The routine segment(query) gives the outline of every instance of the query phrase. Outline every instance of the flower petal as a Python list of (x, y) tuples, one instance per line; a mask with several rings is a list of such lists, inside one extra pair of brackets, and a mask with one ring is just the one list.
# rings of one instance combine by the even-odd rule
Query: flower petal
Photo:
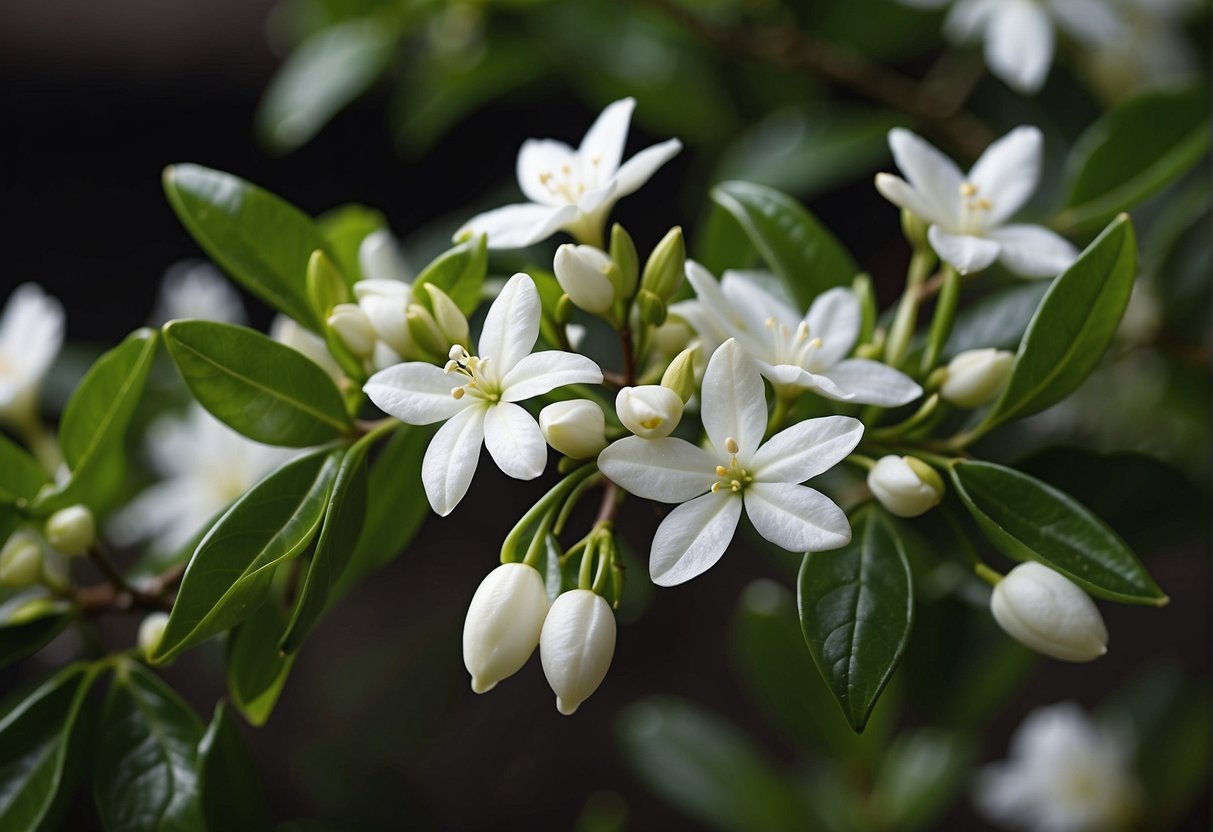
[(729, 270), (724, 273), (720, 285), (721, 292), (728, 303), (735, 318), (748, 333), (767, 337), (768, 344), (770, 340), (766, 321), (772, 319), (794, 331), (799, 323), (799, 316), (795, 310), (760, 284), (751, 272)]
[(856, 419), (844, 416), (829, 416), (809, 419), (796, 424), (780, 432), (765, 442), (751, 461), (756, 482), (770, 482), (801, 483), (828, 470), (847, 456), (863, 437), (864, 425)]
[(446, 516), (456, 507), (468, 490), (477, 466), (484, 437), (486, 405), (482, 405), (466, 408), (447, 421), (434, 435), (423, 458), (421, 474), (424, 488), (432, 509), (441, 516)]
[(988, 199), (991, 205), (986, 217), (987, 227), (998, 226), (1019, 210), (1036, 190), (1040, 176), (1043, 140), (1041, 132), (1033, 126), (1020, 126), (989, 146), (970, 171), (969, 180), (977, 189), (978, 196)]
[(462, 239), (468, 235), (486, 235), (488, 247), (492, 249), (523, 248), (545, 239), (578, 218), (578, 209), (573, 205), (552, 206), (532, 203), (521, 203), (505, 206), (482, 213), (472, 218), (455, 233), (455, 239)]
[(612, 180), (605, 185), (588, 191), (577, 200), (576, 207), (583, 214), (594, 214), (605, 206), (604, 215), (618, 198), (616, 194), (616, 183)]
[(853, 395), (842, 389), (825, 375), (812, 373), (797, 365), (785, 364), (773, 365), (758, 360), (757, 364), (762, 375), (778, 386), (794, 387), (813, 391), (827, 398), (838, 401), (848, 401), (854, 399)]
[(753, 483), (744, 492), (745, 511), (758, 533), (767, 540), (791, 552), (805, 552), (835, 549), (845, 545), (851, 541), (851, 529), (845, 513), (827, 497), (814, 489), (794, 483)]
[(577, 151), (583, 166), (583, 174), (589, 182), (603, 184), (614, 177), (619, 168), (631, 118), (636, 99), (628, 97), (614, 102), (606, 107), (586, 133)]
[(873, 360), (856, 358), (845, 360), (817, 374), (827, 378), (849, 395), (848, 401), (885, 407), (901, 406), (922, 396), (922, 388), (908, 376), (889, 366)]
[(533, 353), (524, 357), (502, 378), (502, 400), (506, 402), (517, 402), (546, 393), (558, 387), (576, 383), (599, 384), (603, 381), (601, 369), (592, 359), (580, 354), (556, 350)]
[(384, 412), (408, 424), (424, 425), (448, 419), (468, 407), (472, 400), (467, 398), (455, 399), (452, 395), (452, 388), (463, 386), (437, 366), (422, 362), (409, 362), (389, 367), (376, 373), (369, 378), (363, 389), (372, 402)]
[(1031, 0), (1010, 0), (1003, 4), (991, 19), (986, 29), (985, 46), (985, 58), (990, 71), (1020, 93), (1030, 94), (1037, 92), (1043, 86), (1053, 59), (1055, 33), (1047, 13), (1040, 4)]
[(1079, 251), (1069, 242), (1054, 232), (1044, 227), (1035, 225), (1007, 225), (989, 232), (989, 237), (1001, 245), (999, 259), (1009, 270), (1023, 277), (1054, 277), (1074, 263)]
[(730, 302), (723, 292), (721, 285), (707, 269), (693, 260), (687, 260), (685, 268), (685, 276), (692, 287), (702, 310), (711, 318), (713, 323), (723, 331), (731, 335), (742, 328), (743, 323), (735, 313)]
[(671, 139), (641, 151), (633, 156), (619, 168), (615, 176), (615, 198), (619, 199), (634, 192), (644, 185), (663, 165), (680, 152), (682, 145), (678, 139)]
[(939, 225), (932, 225), (928, 231), (928, 239), (940, 258), (954, 267), (962, 274), (974, 273), (986, 268), (996, 260), (1000, 251), (1000, 245), (992, 240), (970, 235), (955, 234), (945, 231)]
[(736, 456), (744, 463), (748, 461), (758, 449), (766, 427), (767, 411), (764, 386), (757, 366), (733, 338), (718, 347), (709, 361), (702, 384), (701, 399), (702, 421), (709, 438), (719, 455), (728, 458), (726, 447), (728, 439), (733, 439), (741, 449)]
[(727, 491), (703, 495), (674, 509), (662, 522), (655, 533), (650, 554), (650, 575), (654, 583), (660, 586), (675, 586), (698, 576), (715, 564), (724, 553), (732, 539), (741, 514), (742, 502), (740, 495)]
[(598, 465), (603, 474), (627, 491), (641, 498), (672, 503), (685, 502), (708, 491), (717, 478), (714, 472), (717, 462), (716, 458), (703, 449), (684, 440), (675, 438), (646, 439), (636, 436), (628, 436), (613, 443), (599, 454)]
[(899, 207), (907, 210), (930, 223), (939, 222), (951, 222), (954, 218), (951, 212), (941, 212), (937, 210), (940, 206), (935, 206), (903, 179), (889, 173), (878, 173), (875, 180), (876, 189), (888, 200)]
[(488, 310), (479, 341), (477, 354), (482, 361), (489, 360), (491, 366), (485, 371), (494, 378), (503, 379), (522, 358), (530, 353), (538, 338), (540, 314), (539, 296), (533, 280), (525, 273), (516, 273), (505, 285)]
[(811, 366), (825, 368), (832, 366), (847, 355), (854, 346), (861, 328), (862, 312), (859, 300), (851, 289), (844, 287), (837, 287), (820, 294), (812, 303), (805, 318), (808, 326), (810, 338), (821, 338), (822, 344), (815, 353)]
[(570, 146), (563, 142), (547, 139), (527, 139), (519, 150), (516, 166), (516, 173), (519, 185), (525, 196), (534, 203), (552, 206), (564, 205), (567, 200), (554, 194), (545, 183), (549, 177), (558, 175), (563, 167), (576, 164), (576, 153)]
[(518, 405), (506, 401), (487, 407), (484, 423), (484, 434), (485, 444), (493, 459), (501, 470), (515, 479), (528, 480), (536, 478), (542, 474), (547, 462), (547, 444), (535, 419)]
[(954, 162), (916, 134), (902, 128), (895, 128), (889, 132), (889, 145), (898, 168), (930, 209), (930, 214), (942, 218), (959, 217), (963, 174)]

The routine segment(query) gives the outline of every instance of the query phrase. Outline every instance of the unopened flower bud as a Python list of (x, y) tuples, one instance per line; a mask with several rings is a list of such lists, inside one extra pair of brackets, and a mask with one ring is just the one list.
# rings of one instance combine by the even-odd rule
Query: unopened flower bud
[(549, 606), (543, 580), (536, 568), (520, 563), (506, 563), (495, 568), (480, 584), (470, 604), (463, 629), (463, 650), (465, 666), (472, 677), (471, 687), (475, 693), (484, 693), (523, 667), (539, 643), (540, 635)]
[(677, 291), (683, 279), (686, 260), (686, 252), (682, 229), (676, 226), (670, 230), (654, 249), (646, 263), (641, 281), (641, 287), (655, 294), (663, 301), (669, 301)]
[(564, 293), (558, 299), (553, 312), (553, 318), (555, 323), (559, 326), (567, 326), (572, 319), (574, 308), (572, 300), (568, 294)]
[(642, 288), (637, 295), (637, 305), (640, 323), (648, 325), (661, 326), (667, 318), (667, 307), (664, 301), (655, 293), (646, 289)]
[(622, 297), (627, 298), (634, 294), (639, 280), (639, 258), (632, 238), (620, 224), (616, 223), (612, 226), (609, 248), (610, 257), (620, 270), (620, 279), (619, 292)]
[(140, 652), (146, 657), (150, 657), (157, 649), (162, 641), (169, 618), (169, 614), (164, 612), (153, 612), (144, 617), (139, 627), (137, 637), (137, 646)]
[(691, 398), (695, 391), (694, 357), (699, 347), (691, 347), (684, 350), (673, 359), (662, 376), (661, 385), (674, 391), (682, 400), (684, 404)]
[(901, 209), (901, 228), (906, 239), (914, 249), (925, 249), (929, 247), (928, 236), (928, 224), (926, 220), (914, 214), (907, 209)]
[(36, 536), (28, 532), (19, 532), (12, 534), (0, 552), (0, 585), (13, 588), (23, 588), (36, 582), (41, 576), (43, 560), (43, 549)]
[(587, 459), (595, 456), (606, 446), (604, 413), (595, 402), (585, 399), (555, 402), (543, 408), (539, 415), (539, 425), (548, 444), (557, 451), (573, 459)]
[(94, 544), (96, 535), (96, 526), (93, 514), (86, 506), (77, 504), (60, 510), (51, 515), (46, 522), (45, 531), (46, 540), (53, 549), (67, 556), (83, 555)]
[(678, 393), (668, 387), (657, 385), (643, 385), (635, 387), (625, 387), (617, 394), (616, 405), (617, 415), (624, 426), (638, 436), (648, 439), (667, 437), (678, 424), (682, 414), (684, 402)]
[(928, 465), (916, 457), (887, 455), (881, 458), (869, 472), (867, 478), (868, 487), (884, 508), (897, 516), (909, 518), (921, 515), (939, 503), (944, 492), (944, 484), (938, 473)]
[(412, 341), (408, 333), (406, 310), (412, 299), (411, 287), (407, 284), (392, 280), (366, 280), (355, 284), (354, 290), (359, 306), (369, 319), (377, 337), (399, 356), (412, 355)]
[(947, 374), (940, 391), (945, 400), (959, 407), (970, 409), (989, 403), (1001, 392), (1009, 377), (1015, 355), (1007, 351), (988, 348), (963, 352), (954, 357), (947, 367)]
[(693, 334), (689, 326), (680, 318), (670, 316), (663, 324), (654, 328), (651, 339), (652, 348), (657, 355), (665, 357), (675, 356), (689, 345)]
[(410, 339), (416, 349), (430, 361), (445, 359), (451, 345), (446, 339), (433, 315), (423, 306), (415, 303), (409, 306), (405, 315)]
[(350, 294), (345, 280), (331, 259), (318, 249), (312, 252), (308, 262), (306, 274), (306, 290), (312, 306), (321, 317), (327, 317), (333, 308), (347, 301)]
[(616, 644), (616, 624), (613, 612), (605, 599), (590, 590), (576, 589), (559, 595), (543, 623), (540, 644), (541, 661), (546, 678), (557, 698), (557, 710), (564, 715), (570, 715), (600, 686), (610, 666)]
[(575, 305), (593, 314), (601, 314), (610, 310), (615, 300), (618, 277), (618, 268), (607, 254), (599, 249), (588, 245), (563, 244), (557, 249), (554, 259), (554, 271), (559, 284)]
[(369, 234), (363, 239), (359, 247), (358, 258), (362, 276), (366, 280), (382, 280), (396, 282), (403, 282), (409, 280), (410, 276), (401, 251), (391, 232), (386, 229), (380, 229)]
[(1031, 561), (1018, 565), (995, 586), (991, 598), (991, 609), (993, 616), (1002, 629), (1014, 638), (1037, 652), (1065, 661), (1081, 662), (1095, 659), (1107, 652), (1108, 633), (1099, 611), (1090, 597), (1073, 582), (1047, 566)]
[(333, 308), (328, 318), (327, 325), (334, 330), (352, 354), (360, 358), (369, 357), (373, 352), (376, 334), (371, 321), (359, 305), (350, 303), (342, 303)]
[(423, 285), (429, 297), (431, 311), (444, 340), (448, 341), (448, 346), (456, 344), (467, 346), (469, 328), (467, 320), (458, 306), (445, 292), (436, 286), (427, 283)]

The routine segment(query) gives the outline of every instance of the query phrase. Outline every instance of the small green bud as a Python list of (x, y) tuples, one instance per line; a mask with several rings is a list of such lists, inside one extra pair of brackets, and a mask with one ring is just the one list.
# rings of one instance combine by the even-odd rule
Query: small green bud
[(699, 347), (695, 346), (684, 350), (673, 359), (662, 376), (661, 385), (673, 391), (686, 403), (694, 393), (695, 389), (694, 356)]
[(686, 260), (685, 243), (681, 227), (676, 226), (670, 230), (654, 249), (646, 263), (641, 281), (642, 291), (647, 290), (658, 296), (662, 301), (668, 301), (675, 295), (683, 279)]
[(667, 308), (665, 302), (655, 293), (643, 287), (637, 295), (637, 306), (641, 324), (659, 326), (667, 319)]
[(928, 232), (928, 223), (922, 218), (914, 214), (907, 209), (901, 209), (901, 225), (904, 236), (915, 250), (929, 249)]
[(92, 513), (86, 506), (78, 504), (58, 511), (51, 515), (46, 522), (45, 534), (48, 544), (54, 549), (65, 555), (71, 556), (82, 555), (94, 544), (96, 535), (96, 524)]
[(13, 588), (24, 588), (38, 581), (42, 573), (43, 553), (42, 547), (35, 536), (27, 532), (14, 533), (0, 551), (0, 585)]
[(318, 249), (312, 252), (307, 265), (306, 280), (307, 295), (312, 306), (322, 318), (327, 318), (334, 307), (347, 302), (350, 298), (346, 282), (334, 263), (323, 251)]
[(637, 251), (631, 236), (620, 224), (616, 223), (612, 226), (609, 253), (613, 262), (618, 266), (620, 273), (620, 281), (618, 285), (620, 297), (629, 298), (635, 293), (639, 278), (639, 260)]
[(361, 359), (369, 358), (373, 353), (376, 340), (376, 333), (370, 319), (358, 304), (342, 303), (332, 308), (326, 322), (326, 329), (332, 329), (351, 354)]
[(406, 320), (409, 334), (416, 348), (423, 353), (429, 361), (443, 361), (447, 356), (452, 345), (446, 342), (444, 335), (432, 313), (420, 304), (415, 303), (408, 306), (406, 313)]
[(917, 476), (921, 480), (934, 490), (942, 494), (945, 489), (944, 483), (938, 472), (924, 461), (914, 456), (905, 456), (904, 459), (906, 463)]
[(458, 344), (466, 347), (468, 341), (469, 329), (467, 320), (457, 305), (444, 291), (430, 283), (425, 283), (424, 287), (429, 296), (430, 304), (430, 309), (444, 338), (448, 343), (448, 351), (450, 345)]
[(326, 323), (324, 331), (324, 339), (328, 352), (337, 363), (346, 376), (360, 382), (365, 381), (367, 374), (364, 359), (360, 358), (353, 353), (342, 337), (330, 324)]
[(553, 319), (558, 326), (565, 326), (571, 321), (573, 313), (574, 305), (569, 294), (563, 293), (558, 300), (553, 313)]

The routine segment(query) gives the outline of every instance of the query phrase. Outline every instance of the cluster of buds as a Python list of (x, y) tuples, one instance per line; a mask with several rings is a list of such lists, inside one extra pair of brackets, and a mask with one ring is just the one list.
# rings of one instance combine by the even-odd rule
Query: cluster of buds
[(92, 513), (85, 505), (73, 505), (55, 512), (48, 518), (40, 531), (29, 527), (20, 529), (12, 534), (0, 550), (0, 586), (21, 589), (43, 580), (48, 549), (61, 555), (72, 556), (84, 555), (93, 545), (96, 539), (96, 524)]

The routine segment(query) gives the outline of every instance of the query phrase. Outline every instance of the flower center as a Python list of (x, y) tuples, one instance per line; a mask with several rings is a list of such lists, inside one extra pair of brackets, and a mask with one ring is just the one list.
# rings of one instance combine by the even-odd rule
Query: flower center
[(979, 194), (978, 186), (970, 182), (963, 182), (958, 189), (963, 199), (961, 225), (962, 230), (969, 233), (981, 231), (985, 226), (989, 213), (993, 207), (992, 202)]
[(457, 400), (469, 395), (491, 402), (499, 401), (500, 393), (493, 381), (485, 372), (489, 359), (471, 355), (461, 345), (453, 345), (449, 352), (449, 360), (444, 368), (444, 373), (460, 375), (467, 379), (462, 385), (452, 388), (451, 395)]
[(727, 490), (732, 493), (738, 493), (754, 480), (752, 474), (740, 465), (737, 458), (737, 454), (740, 450), (735, 438), (727, 437), (724, 447), (731, 457), (729, 466), (717, 465), (714, 472), (719, 479), (711, 485), (711, 492), (716, 493), (722, 490)]
[[(589, 159), (590, 169), (587, 176), (583, 176), (586, 171), (580, 170), (581, 166), (568, 163), (562, 164), (558, 171), (544, 171), (539, 174), (539, 181), (553, 196), (571, 204), (576, 204), (589, 188), (596, 185), (598, 176), (599, 157), (594, 156)], [(579, 156), (577, 162), (581, 161)]]
[(820, 338), (809, 338), (809, 328), (807, 322), (801, 321), (794, 331), (790, 330), (787, 325), (779, 323), (773, 316), (766, 320), (765, 324), (772, 334), (772, 341), (774, 364), (789, 364), (808, 369), (813, 355), (823, 344)]

